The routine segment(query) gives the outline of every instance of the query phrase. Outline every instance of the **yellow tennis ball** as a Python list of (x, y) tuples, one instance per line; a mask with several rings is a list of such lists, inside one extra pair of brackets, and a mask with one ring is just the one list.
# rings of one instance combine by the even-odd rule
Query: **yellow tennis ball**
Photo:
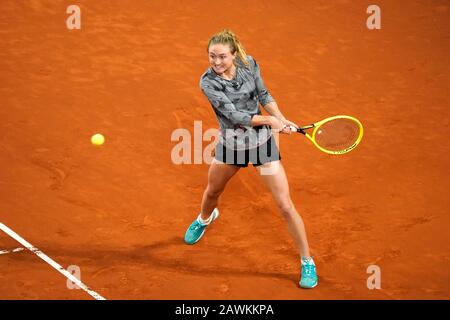
[(91, 143), (95, 145), (102, 145), (104, 143), (105, 139), (103, 135), (101, 134), (94, 134), (91, 138)]

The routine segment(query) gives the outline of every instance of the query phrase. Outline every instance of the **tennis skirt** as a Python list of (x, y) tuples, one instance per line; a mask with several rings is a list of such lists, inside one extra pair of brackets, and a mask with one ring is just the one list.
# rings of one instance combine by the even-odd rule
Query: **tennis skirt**
[(221, 143), (217, 143), (215, 150), (215, 159), (221, 162), (239, 167), (247, 167), (251, 162), (254, 167), (260, 166), (265, 163), (281, 160), (281, 156), (277, 145), (275, 141), (272, 136), (266, 141), (266, 142), (257, 147), (251, 149), (235, 150), (228, 148)]

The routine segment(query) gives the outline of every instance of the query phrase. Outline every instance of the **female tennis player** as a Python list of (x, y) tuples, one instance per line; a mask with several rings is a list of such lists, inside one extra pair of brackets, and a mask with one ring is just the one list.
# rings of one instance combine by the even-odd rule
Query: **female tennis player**
[[(200, 240), (209, 225), (219, 217), (218, 201), (227, 183), (241, 167), (247, 167), (250, 162), (257, 170), (271, 192), (279, 210), (287, 223), (289, 231), (299, 251), (301, 263), (300, 288), (314, 288), (318, 283), (315, 265), (310, 253), (304, 224), (291, 199), (286, 174), (280, 161), (281, 157), (272, 132), (291, 133), (290, 125), (299, 128), (296, 124), (286, 119), (280, 111), (276, 103), (264, 85), (257, 62), (251, 56), (247, 55), (239, 40), (232, 31), (225, 29), (210, 38), (207, 48), (211, 67), (201, 76), (200, 87), (212, 106), (220, 125), (220, 138), (215, 150), (215, 157), (209, 166), (208, 183), (203, 195), (200, 214), (186, 231), (185, 240), (186, 244), (194, 244)], [(259, 102), (270, 115), (265, 117), (260, 111)]]

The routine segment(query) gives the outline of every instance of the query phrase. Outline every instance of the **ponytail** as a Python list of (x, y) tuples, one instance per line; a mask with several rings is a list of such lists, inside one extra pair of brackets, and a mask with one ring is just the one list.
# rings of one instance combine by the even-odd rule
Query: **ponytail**
[(244, 48), (237, 37), (230, 29), (225, 29), (220, 32), (215, 34), (214, 34), (208, 42), (207, 51), (208, 52), (211, 45), (217, 44), (228, 45), (232, 54), (236, 53), (236, 54), (245, 66), (249, 67), (249, 63), (247, 59), (247, 55)]

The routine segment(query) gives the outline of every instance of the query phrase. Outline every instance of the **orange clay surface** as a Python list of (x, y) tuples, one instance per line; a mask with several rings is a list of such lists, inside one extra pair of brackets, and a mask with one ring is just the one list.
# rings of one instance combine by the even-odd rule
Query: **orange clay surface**
[[(83, 283), (109, 299), (450, 299), (449, 182), (449, 91), (450, 7), (447, 1), (376, 1), (381, 9), (381, 30), (366, 29), (368, 1), (230, 1), (226, 3), (210, 1), (77, 1), (81, 9), (81, 30), (66, 29), (66, 8), (74, 1), (7, 1), (2, 1), (0, 13), (0, 221), (65, 267), (79, 265)], [(210, 35), (229, 27), (238, 35), (248, 52), (259, 62), (265, 83), (287, 119), (305, 125), (335, 114), (348, 114), (360, 119), (366, 130), (360, 147), (345, 156), (330, 156), (320, 152), (302, 135), (281, 136), (280, 147), (293, 201), (304, 220), (320, 278), (318, 287), (312, 290), (298, 289), (299, 257), (273, 199), (253, 167), (240, 170), (224, 190), (219, 207), (222, 214), (195, 247), (183, 244), (184, 231), (198, 214), (208, 172), (207, 163), (175, 165), (171, 160), (173, 130), (186, 127), (193, 135), (194, 121), (202, 121), (203, 132), (218, 125), (213, 111), (198, 87), (199, 77), (209, 66), (205, 48)], [(82, 290), (68, 290), (65, 277), (28, 251), (0, 255), (0, 299), (93, 299)], [(381, 290), (367, 289), (368, 267), (374, 263), (381, 268)], [(0, 251), (22, 246), (0, 230)], [(99, 132), (107, 137), (101, 148), (90, 143), (91, 134)]]

